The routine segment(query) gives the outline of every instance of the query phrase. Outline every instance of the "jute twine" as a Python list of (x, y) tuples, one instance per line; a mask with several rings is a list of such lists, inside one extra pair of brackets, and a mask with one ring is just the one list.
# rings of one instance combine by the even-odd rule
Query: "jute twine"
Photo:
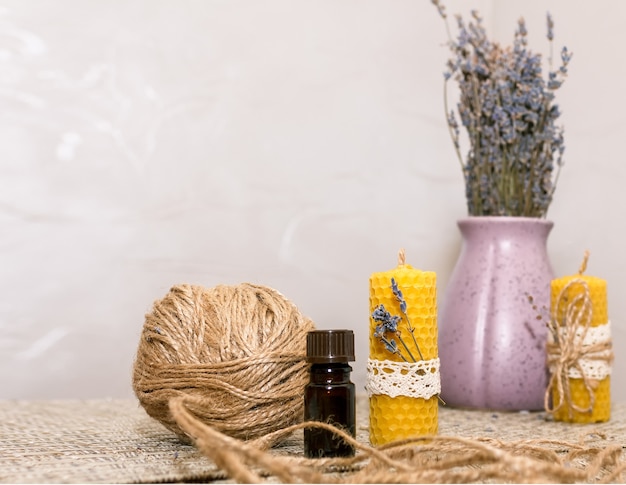
[[(598, 381), (588, 377), (581, 363), (582, 359), (593, 361), (603, 361), (610, 365), (614, 358), (611, 340), (588, 345), (584, 345), (584, 338), (592, 324), (592, 303), (588, 285), (582, 278), (574, 278), (565, 285), (557, 297), (548, 325), (553, 337), (547, 344), (547, 363), (552, 372), (544, 398), (544, 406), (547, 412), (553, 413), (566, 405), (569, 417), (573, 416), (573, 411), (588, 412), (593, 409)], [(571, 368), (577, 369), (580, 374), (589, 398), (589, 405), (584, 408), (574, 403), (572, 398), (568, 373)], [(583, 289), (572, 298), (568, 299), (570, 289), (579, 284)], [(589, 255), (587, 251), (579, 271), (581, 275), (585, 271)], [(564, 317), (562, 321), (558, 321), (558, 316), (565, 305)], [(577, 338), (576, 329), (582, 329), (582, 334)], [(554, 391), (556, 391), (556, 399), (551, 399)]]
[[(149, 415), (186, 440), (198, 437), (203, 429), (246, 440), (264, 436), (303, 420), (303, 389), (308, 380), (308, 366), (306, 362), (306, 333), (314, 328), (313, 322), (301, 314), (294, 304), (277, 291), (265, 286), (244, 283), (236, 286), (220, 285), (210, 289), (192, 285), (174, 286), (164, 298), (155, 302), (152, 310), (146, 317), (134, 365), (133, 388), (141, 404)], [(186, 410), (181, 418), (181, 409)], [(184, 419), (184, 427), (179, 426)]]
[[(626, 463), (621, 462), (622, 445), (610, 445), (604, 448), (591, 448), (581, 444), (542, 439), (505, 442), (489, 438), (472, 439), (457, 437), (431, 436), (396, 441), (376, 448), (358, 441), (344, 431), (325, 423), (304, 422), (276, 431), (260, 440), (244, 442), (226, 436), (205, 425), (196, 426), (192, 414), (178, 401), (173, 405), (182, 428), (193, 429), (196, 434), (196, 445), (205, 455), (210, 457), (233, 479), (242, 483), (260, 483), (265, 476), (287, 483), (440, 483), (503, 482), (522, 483), (613, 482), (621, 479)], [(355, 457), (341, 458), (311, 459), (298, 456), (272, 454), (266, 450), (268, 443), (279, 440), (295, 431), (306, 428), (324, 428), (357, 449)]]

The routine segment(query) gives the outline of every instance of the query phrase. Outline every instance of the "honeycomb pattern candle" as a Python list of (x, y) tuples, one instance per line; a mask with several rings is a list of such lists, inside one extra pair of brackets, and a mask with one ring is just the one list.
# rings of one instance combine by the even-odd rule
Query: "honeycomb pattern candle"
[(437, 330), (436, 278), (435, 272), (420, 271), (405, 263), (404, 251), (400, 250), (398, 267), (390, 271), (371, 274), (370, 280), (370, 356), (368, 360), (367, 381), (370, 409), (370, 440), (373, 445), (380, 445), (403, 438), (436, 434), (438, 430), (438, 401), (440, 390)]
[[(610, 395), (610, 378), (612, 358), (610, 327), (607, 308), (607, 285), (605, 280), (583, 274), (587, 263), (588, 253), (586, 253), (579, 274), (556, 279), (551, 282), (551, 318), (548, 348), (551, 376), (550, 384), (546, 397), (546, 409), (552, 412), (555, 420), (579, 423), (603, 422), (609, 420), (611, 404)], [(559, 368), (557, 362), (560, 358), (565, 363)], [(549, 404), (548, 397), (552, 397), (552, 408)], [(564, 360), (562, 352), (568, 352)]]

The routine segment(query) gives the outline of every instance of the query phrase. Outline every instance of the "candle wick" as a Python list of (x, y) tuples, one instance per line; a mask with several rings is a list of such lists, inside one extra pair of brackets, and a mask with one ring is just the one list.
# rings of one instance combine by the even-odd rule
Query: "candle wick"
[(586, 250), (584, 254), (584, 257), (578, 272), (579, 275), (582, 275), (586, 270), (589, 257), (590, 253), (589, 250)]
[(404, 248), (401, 248), (398, 253), (398, 265), (405, 265), (405, 252)]

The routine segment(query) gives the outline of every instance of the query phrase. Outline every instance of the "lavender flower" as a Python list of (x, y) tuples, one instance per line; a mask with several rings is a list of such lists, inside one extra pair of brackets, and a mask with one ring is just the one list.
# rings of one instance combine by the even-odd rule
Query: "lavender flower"
[(400, 305), (400, 309), (402, 313), (406, 314), (407, 306), (406, 302), (404, 299), (402, 291), (399, 288), (396, 281), (395, 280), (392, 276), (391, 281), (391, 285), (392, 291), (394, 295), (398, 301)]
[(398, 328), (398, 324), (401, 318), (397, 316), (392, 316), (385, 308), (382, 304), (376, 307), (371, 315), (375, 322), (380, 323), (375, 328), (374, 337), (379, 339), (385, 346), (387, 350), (400, 356), (404, 361), (408, 362), (408, 360), (402, 353), (393, 339), (389, 339), (386, 334), (390, 333), (396, 335), (403, 346), (414, 363), (416, 361), (403, 340)]
[(553, 32), (554, 24), (553, 19), (550, 13), (548, 11), (546, 21), (547, 19), (547, 37), (549, 41), (553, 41), (554, 36)]
[(392, 353), (399, 354), (402, 358), (402, 355), (394, 339), (390, 339), (392, 340), (385, 341), (385, 345), (386, 349), (387, 350)]
[(389, 332), (393, 333), (397, 332), (397, 327), (401, 317), (393, 316), (385, 309), (384, 305), (379, 305), (372, 314), (372, 318), (376, 321), (381, 323), (379, 326), (382, 333)]
[[(561, 65), (553, 70), (551, 53), (547, 78), (543, 79), (541, 55), (532, 53), (528, 48), (528, 35), (524, 19), (519, 20), (514, 35), (512, 47), (503, 47), (489, 40), (481, 16), (472, 10), (470, 22), (466, 23), (461, 16), (456, 16), (457, 36), (454, 40), (450, 34), (445, 8), (439, 0), (431, 0), (445, 22), (452, 58), (447, 61), (444, 82), (455, 80), (460, 88), (460, 98), (456, 107), (460, 122), (448, 106), (447, 89), (444, 104), (448, 128), (463, 171), (469, 215), (484, 215), (545, 217), (553, 197), (563, 160), (564, 146), (563, 128), (556, 125), (560, 112), (554, 101), (556, 90), (560, 88), (567, 76), (571, 53), (564, 47), (560, 53)], [(461, 124), (467, 133), (470, 147), (466, 156), (462, 155), (460, 147), (460, 128)], [(547, 19), (547, 36), (552, 50), (554, 22), (549, 13)]]

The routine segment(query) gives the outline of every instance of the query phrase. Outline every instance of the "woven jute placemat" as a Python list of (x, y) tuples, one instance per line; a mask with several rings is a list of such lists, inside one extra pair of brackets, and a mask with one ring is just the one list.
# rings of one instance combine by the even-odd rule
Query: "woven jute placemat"
[[(86, 401), (0, 401), (0, 483), (137, 483), (226, 481), (228, 477), (192, 446), (181, 443), (175, 435), (150, 418), (134, 400), (90, 400)], [(550, 422), (544, 413), (499, 413), (483, 411), (467, 411), (442, 407), (440, 411), (440, 435), (470, 438), (488, 438), (506, 442), (543, 439), (547, 440), (580, 443), (601, 448), (610, 445), (619, 445), (623, 448), (621, 460), (626, 460), (626, 404), (614, 404), (610, 422), (591, 425), (581, 425)], [(358, 400), (358, 440), (368, 443), (367, 397), (361, 395)], [(302, 435), (297, 433), (271, 453), (302, 456)], [(349, 474), (344, 479), (349, 482)]]

